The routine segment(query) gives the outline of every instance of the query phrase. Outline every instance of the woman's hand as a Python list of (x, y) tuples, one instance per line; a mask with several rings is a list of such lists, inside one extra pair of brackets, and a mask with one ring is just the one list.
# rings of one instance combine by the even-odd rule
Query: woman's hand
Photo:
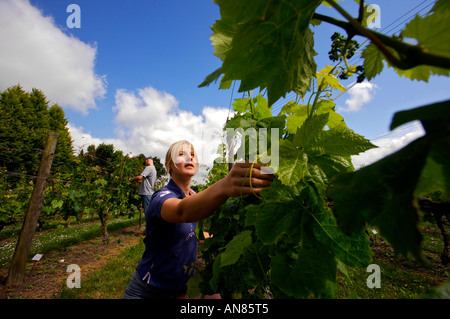
[(236, 162), (229, 173), (224, 179), (225, 189), (229, 197), (234, 197), (247, 194), (258, 194), (267, 187), (271, 185), (274, 175), (267, 172), (271, 169), (263, 166), (257, 163), (241, 162)]

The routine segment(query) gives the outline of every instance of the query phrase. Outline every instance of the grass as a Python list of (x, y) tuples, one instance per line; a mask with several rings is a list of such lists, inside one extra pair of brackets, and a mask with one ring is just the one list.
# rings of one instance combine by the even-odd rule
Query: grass
[(440, 282), (417, 272), (412, 272), (399, 268), (395, 265), (379, 261), (373, 261), (381, 268), (380, 288), (369, 288), (367, 284), (367, 279), (373, 273), (365, 271), (367, 269), (357, 269), (353, 268), (348, 270), (349, 278), (341, 275), (338, 276), (339, 291), (338, 296), (339, 299), (412, 299), (421, 298), (433, 288), (441, 283)]
[(407, 258), (400, 256), (395, 256), (394, 252), (388, 243), (384, 241), (380, 238), (376, 238), (373, 247), (374, 254), (373, 263), (379, 265), (381, 272), (381, 288), (369, 288), (367, 284), (367, 279), (373, 272), (367, 272), (367, 268), (347, 268), (348, 276), (339, 273), (337, 281), (339, 286), (338, 293), (338, 298), (343, 299), (349, 298), (354, 299), (358, 298), (363, 299), (413, 299), (422, 298), (432, 289), (442, 284), (445, 280), (449, 278), (449, 266), (446, 267), (441, 264), (440, 255), (443, 250), (443, 241), (440, 233), (434, 224), (430, 223), (424, 223), (422, 233), (424, 237), (423, 244), (423, 257), (427, 265), (423, 266), (411, 256)]
[[(101, 236), (102, 232), (99, 222), (93, 223), (85, 223), (72, 226), (68, 228), (53, 230), (35, 234), (30, 252), (30, 257), (38, 253), (43, 254), (51, 250), (71, 246), (86, 240)], [(0, 248), (0, 267), (6, 266), (11, 262), (14, 252), (18, 236), (18, 232), (14, 232), (12, 236), (7, 240), (2, 240)], [(124, 228), (136, 224), (139, 220), (139, 218), (135, 218), (127, 219), (119, 218), (108, 221), (108, 231)]]
[(85, 278), (81, 277), (81, 288), (69, 288), (65, 287), (60, 294), (54, 297), (58, 299), (120, 299), (122, 296), (140, 260), (144, 246), (142, 240), (138, 245), (132, 246), (127, 248), (119, 255), (98, 271), (95, 272)]

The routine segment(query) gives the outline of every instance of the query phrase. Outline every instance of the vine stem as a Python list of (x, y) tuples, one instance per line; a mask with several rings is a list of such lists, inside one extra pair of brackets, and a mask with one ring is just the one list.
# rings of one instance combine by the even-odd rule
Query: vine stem
[[(317, 92), (313, 92), (308, 101), (307, 109), (308, 117), (309, 118), (311, 118), (314, 113), (314, 112), (316, 109), (316, 105), (320, 96), (321, 93), (325, 90), (327, 85), (326, 84), (324, 88), (324, 80), (322, 79), (323, 80), (318, 80), (318, 85)], [(330, 76), (334, 71), (338, 66), (339, 66), (340, 62), (332, 68), (328, 73)], [(311, 104), (311, 109), (309, 108), (310, 106), (310, 102), (311, 98), (315, 93), (315, 97), (312, 106)]]
[(316, 108), (316, 105), (320, 95), (322, 92), (324, 88), (323, 87), (323, 81), (321, 81), (319, 87), (318, 85), (318, 90), (314, 99), (311, 109), (311, 113), (309, 114), (308, 115), (309, 118), (311, 118)]
[[(313, 18), (338, 26), (346, 30), (349, 35), (361, 35), (372, 41), (385, 56), (392, 65), (400, 69), (409, 69), (419, 65), (427, 65), (450, 69), (450, 56), (443, 54), (432, 52), (420, 46), (408, 44), (400, 40), (365, 28), (355, 19), (348, 14), (345, 10), (332, 0), (328, 0), (326, 1), (345, 17), (349, 22), (342, 21), (337, 19), (320, 14), (314, 13)], [(400, 60), (393, 55), (387, 47), (391, 47), (398, 52), (405, 55), (405, 59)]]
[[(264, 282), (264, 284), (269, 284), (270, 282), (267, 277), (265, 270), (264, 272), (264, 267), (262, 265), (261, 261), (259, 257), (258, 251), (254, 247), (254, 252), (255, 254), (260, 267), (261, 272), (263, 276)], [(266, 291), (266, 294), (269, 296), (268, 292)], [(266, 290), (266, 289), (264, 287), (262, 288)], [(270, 297), (269, 299), (271, 299)]]
[[(311, 113), (312, 114), (311, 110), (310, 109), (310, 103), (312, 96), (316, 93), (314, 92), (315, 88), (314, 81), (314, 76), (312, 79), (312, 92), (309, 98), (306, 107), (307, 105), (307, 113), (309, 118)], [(319, 84), (318, 87), (319, 89)]]

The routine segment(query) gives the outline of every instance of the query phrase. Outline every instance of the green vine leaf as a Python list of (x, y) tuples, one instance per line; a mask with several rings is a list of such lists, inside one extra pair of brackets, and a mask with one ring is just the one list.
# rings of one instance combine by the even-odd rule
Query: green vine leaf
[(288, 234), (291, 240), (299, 239), (298, 238), (302, 228), (298, 226), (301, 224), (301, 215), (298, 211), (298, 204), (293, 200), (286, 202), (268, 202), (258, 207), (258, 211), (255, 224), (256, 228), (256, 233), (259, 239), (263, 241), (264, 244), (274, 244), (284, 235)]
[[(286, 104), (281, 110), (280, 114), (289, 114), (287, 118), (286, 126), (286, 130), (290, 133), (294, 134), (305, 122), (308, 117), (308, 107), (305, 105), (299, 105), (292, 101)], [(327, 122), (324, 124), (330, 128), (341, 127), (346, 127), (345, 121), (342, 116), (335, 111), (336, 104), (330, 100), (324, 100), (322, 99), (317, 102), (315, 107), (316, 111), (315, 115), (320, 115), (327, 114), (328, 118)]]
[(333, 155), (325, 154), (319, 155), (321, 156), (308, 155), (308, 162), (307, 171), (305, 174), (305, 179), (313, 181), (318, 184), (327, 185), (329, 184), (330, 179), (341, 173), (346, 173), (350, 172), (354, 170), (350, 157), (345, 157)]
[(419, 66), (417, 66), (413, 68), (405, 70), (400, 70), (402, 69), (395, 68), (395, 71), (400, 75), (398, 76), (403, 76), (412, 80), (416, 80), (421, 81), (428, 82), (430, 76), (433, 75), (439, 75), (448, 76), (450, 75), (450, 71), (446, 69), (442, 68), (435, 67), (423, 65)]
[[(293, 134), (297, 132), (297, 131), (303, 124), (307, 118), (308, 117), (307, 106), (305, 105), (298, 105), (293, 102), (285, 106), (287, 107), (282, 109), (283, 112), (290, 112), (294, 113), (290, 115), (287, 118), (286, 129), (288, 132)], [(282, 114), (281, 111), (280, 114)]]
[(450, 137), (435, 143), (430, 151), (418, 183), (416, 190), (416, 194), (419, 196), (423, 196), (438, 191), (444, 192), (446, 194), (450, 194)]
[(448, 31), (448, 22), (450, 18), (450, 10), (441, 10), (433, 12), (433, 14), (422, 17), (418, 15), (406, 25), (406, 28), (401, 32), (401, 36), (407, 38), (413, 38), (417, 40), (422, 47), (432, 52), (438, 53), (450, 56), (450, 35)]
[[(223, 64), (219, 71), (214, 72), (214, 76), (208, 77), (200, 86), (208, 85), (217, 78), (217, 73), (222, 73), (230, 80), (240, 80), (239, 92), (246, 92), (259, 87), (262, 90), (267, 88), (268, 101), (270, 106), (288, 92), (295, 90), (303, 95), (309, 87), (311, 77), (315, 75), (316, 70), (313, 34), (309, 27), (309, 23), (315, 10), (322, 0), (308, 1), (310, 0), (277, 2), (266, 0), (252, 0), (233, 2), (218, 0), (221, 10), (221, 16), (224, 21), (215, 24), (213, 28), (214, 33), (211, 38), (217, 55), (223, 60)], [(231, 34), (233, 35), (231, 42), (228, 41)]]
[(233, 37), (235, 33), (234, 26), (231, 20), (227, 19), (220, 19), (222, 20), (217, 20), (215, 24), (211, 28), (215, 34), (211, 38), (212, 44), (214, 48), (214, 54), (218, 57), (223, 61), (225, 58), (231, 44)]
[(229, 120), (230, 121), (226, 124), (225, 128), (239, 129), (246, 130), (249, 128), (254, 128), (256, 125), (256, 121), (250, 118), (246, 118), (242, 116), (236, 116)]
[(398, 127), (409, 122), (416, 120), (420, 120), (426, 131), (430, 133), (437, 129), (440, 130), (446, 130), (446, 125), (450, 119), (450, 100), (435, 103), (425, 106), (419, 107), (412, 109), (398, 112), (394, 114), (390, 127), (391, 131)]
[(294, 143), (288, 140), (282, 140), (280, 143), (280, 147), (279, 151), (281, 155), (279, 161), (279, 166), (277, 174), (281, 182), (285, 185), (292, 186), (298, 183), (302, 178), (304, 174), (306, 167), (307, 161), (307, 157), (306, 153), (300, 150), (295, 147)]
[(437, 0), (434, 5), (431, 11), (433, 12), (440, 11), (440, 10), (445, 11), (445, 10), (450, 11), (450, 2), (449, 2), (445, 0)]
[(316, 76), (319, 81), (319, 85), (317, 86), (324, 85), (329, 86), (334, 89), (337, 90), (342, 91), (346, 91), (345, 87), (341, 84), (333, 73), (329, 73), (333, 70), (333, 67), (328, 65), (327, 66), (322, 69), (322, 70), (318, 71)]
[(360, 231), (367, 223), (378, 228), (380, 232), (393, 246), (397, 252), (406, 255), (409, 251), (420, 261), (420, 245), (422, 238), (417, 226), (419, 219), (417, 208), (413, 196), (423, 166), (428, 152), (428, 146), (424, 140), (419, 140), (412, 143), (405, 148), (369, 166), (363, 168), (355, 172), (338, 176), (333, 186), (328, 193), (335, 206), (335, 213), (338, 223), (348, 235)]
[(323, 129), (327, 122), (329, 117), (328, 113), (324, 113), (326, 114), (317, 115), (310, 118), (306, 119), (302, 126), (298, 129), (297, 133), (294, 137), (293, 142), (296, 146), (306, 150), (311, 149), (312, 145), (316, 145), (316, 142), (320, 135), (323, 134)]
[(314, 146), (314, 150), (322, 154), (329, 154), (341, 156), (357, 155), (358, 154), (366, 151), (373, 148), (377, 148), (377, 146), (371, 143), (371, 142), (360, 135), (355, 133), (352, 129), (344, 128), (338, 127), (340, 128), (334, 128), (323, 132), (319, 137), (317, 142)]
[(331, 248), (337, 258), (350, 267), (366, 267), (372, 261), (372, 253), (370, 247), (371, 242), (363, 231), (348, 236), (341, 231), (331, 211), (325, 211), (319, 214), (313, 215), (315, 221), (314, 228), (314, 233), (317, 239), (327, 246)]
[(368, 80), (374, 79), (377, 75), (381, 73), (384, 67), (384, 56), (377, 48), (373, 43), (368, 44), (361, 54), (364, 59), (364, 66), (365, 74)]
[(416, 120), (420, 120), (432, 145), (420, 178), (416, 191), (417, 195), (425, 195), (438, 190), (450, 195), (450, 133), (448, 128), (448, 124), (450, 120), (450, 100), (395, 113), (391, 125), (392, 130), (403, 124)]
[(247, 230), (237, 235), (225, 246), (225, 250), (220, 256), (220, 267), (223, 267), (231, 265), (237, 262), (239, 258), (245, 251), (252, 242), (251, 231)]
[(233, 110), (240, 114), (250, 110), (250, 105), (249, 107), (250, 101), (248, 98), (237, 98), (239, 99), (235, 99), (232, 105), (233, 105)]
[(310, 297), (323, 298), (331, 298), (335, 297), (336, 282), (336, 261), (333, 255), (329, 253), (327, 249), (315, 239), (308, 236), (304, 236), (301, 244), (294, 248), (291, 253), (283, 252), (278, 252), (273, 259), (270, 265), (271, 269), (271, 279), (273, 284), (285, 294), (294, 298), (306, 298)]
[(328, 113), (328, 122), (325, 124), (331, 129), (337, 127), (346, 127), (346, 125), (343, 116), (339, 114), (335, 111), (335, 108), (336, 104), (331, 100), (321, 100), (317, 102), (316, 109), (316, 114), (318, 115)]
[(397, 252), (406, 256), (408, 252), (412, 253), (417, 259), (421, 261), (421, 246), (422, 236), (418, 229), (419, 216), (417, 197), (437, 190), (450, 191), (450, 150), (450, 132), (448, 128), (450, 100), (410, 110), (397, 113), (394, 117), (391, 127), (393, 128), (413, 120), (420, 120), (427, 131), (425, 136), (416, 140), (397, 152), (355, 172), (337, 176), (328, 193), (335, 205), (335, 212), (339, 225), (349, 234), (360, 230), (367, 223), (378, 228), (380, 232), (393, 246)]

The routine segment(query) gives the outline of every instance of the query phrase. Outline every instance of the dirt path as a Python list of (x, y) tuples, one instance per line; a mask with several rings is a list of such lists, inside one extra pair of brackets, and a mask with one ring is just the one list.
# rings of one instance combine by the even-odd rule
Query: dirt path
[(0, 268), (0, 299), (49, 299), (59, 292), (66, 286), (66, 281), (69, 275), (66, 268), (71, 264), (75, 264), (80, 267), (83, 275), (88, 275), (97, 269), (103, 267), (112, 258), (118, 255), (126, 248), (137, 244), (143, 239), (142, 230), (139, 230), (137, 225), (127, 228), (115, 231), (109, 233), (109, 245), (101, 245), (101, 238), (97, 238), (83, 242), (79, 244), (61, 249), (51, 251), (43, 255), (40, 261), (36, 263), (34, 267), (32, 262), (28, 263), (26, 272), (25, 279), (22, 285), (15, 287), (8, 287), (4, 285), (4, 280), (8, 273), (8, 268)]

